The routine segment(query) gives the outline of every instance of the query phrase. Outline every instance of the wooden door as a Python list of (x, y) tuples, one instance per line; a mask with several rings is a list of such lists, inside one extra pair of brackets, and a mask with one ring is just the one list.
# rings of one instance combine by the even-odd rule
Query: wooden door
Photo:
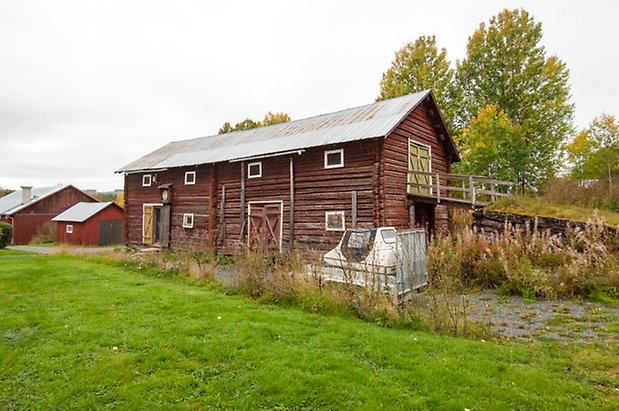
[(99, 238), (98, 245), (102, 246), (111, 245), (122, 244), (122, 226), (120, 220), (103, 220), (99, 222)]
[(417, 172), (421, 174), (409, 173), (408, 178), (408, 193), (414, 195), (422, 195), (429, 196), (432, 194), (431, 183), (431, 158), (430, 147), (416, 143), (409, 139), (409, 163), (408, 168), (409, 172)]
[(250, 247), (255, 247), (267, 250), (280, 250), (281, 246), (281, 242), (282, 212), (281, 203), (265, 203), (263, 204), (251, 204), (249, 215), (249, 238), (248, 240)]
[(154, 207), (146, 204), (143, 208), (143, 244), (152, 244), (154, 241), (154, 237), (153, 233), (154, 233), (153, 227), (154, 223)]
[(157, 238), (160, 245), (164, 247), (169, 247), (170, 227), (170, 207), (171, 206), (168, 205), (160, 207), (158, 223), (158, 233)]

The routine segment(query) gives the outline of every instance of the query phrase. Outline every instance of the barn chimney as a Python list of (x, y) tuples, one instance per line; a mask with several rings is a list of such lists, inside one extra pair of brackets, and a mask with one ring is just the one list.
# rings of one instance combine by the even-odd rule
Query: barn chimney
[(22, 194), (22, 204), (26, 204), (26, 203), (30, 202), (30, 201), (32, 197), (32, 186), (21, 186)]

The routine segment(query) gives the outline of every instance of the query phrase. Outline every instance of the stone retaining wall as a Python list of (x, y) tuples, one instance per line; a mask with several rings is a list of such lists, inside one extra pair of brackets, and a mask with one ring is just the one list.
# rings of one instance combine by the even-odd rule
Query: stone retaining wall
[[(553, 234), (557, 234), (565, 237), (568, 230), (572, 230), (576, 228), (584, 228), (586, 223), (554, 218), (546, 217), (524, 215), (502, 212), (482, 210), (478, 210), (473, 213), (474, 221), (473, 225), (479, 230), (483, 232), (490, 232), (499, 233), (504, 231), (506, 224), (508, 224), (515, 228), (524, 229), (527, 223), (531, 229), (536, 225), (538, 231), (544, 231), (548, 230)], [(604, 230), (611, 235), (617, 235), (617, 229), (605, 225)]]

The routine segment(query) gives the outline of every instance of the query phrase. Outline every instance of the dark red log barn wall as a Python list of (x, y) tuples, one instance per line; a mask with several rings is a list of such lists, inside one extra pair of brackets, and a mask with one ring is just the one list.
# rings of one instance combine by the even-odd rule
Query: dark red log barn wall
[(425, 100), (425, 104), (419, 105), (384, 141), (383, 157), (381, 175), (383, 177), (385, 218), (382, 225), (403, 228), (408, 226), (410, 221), (409, 208), (411, 203), (416, 209), (418, 223), (423, 226), (426, 219), (418, 214), (435, 213), (437, 227), (444, 229), (448, 223), (447, 207), (440, 205), (428, 204), (417, 201), (407, 195), (408, 149), (409, 139), (415, 142), (429, 146), (431, 150), (431, 173), (451, 173), (452, 158), (446, 147), (447, 131), (440, 128), (441, 120), (436, 109)]
[[(57, 237), (57, 241), (63, 243), (81, 245), (95, 246), (99, 244), (99, 223), (102, 221), (122, 221), (124, 216), (123, 209), (115, 204), (112, 204), (107, 207), (83, 222), (74, 222), (56, 221)], [(66, 225), (73, 225), (73, 233), (66, 233)]]
[[(294, 178), (294, 243), (303, 248), (326, 250), (337, 244), (343, 232), (325, 230), (325, 211), (345, 211), (346, 228), (352, 225), (352, 192), (357, 191), (357, 227), (394, 226), (398, 228), (409, 228), (409, 205), (411, 201), (407, 194), (408, 152), (408, 138), (432, 146), (432, 172), (449, 173), (451, 160), (445, 146), (446, 131), (435, 126), (440, 120), (432, 104), (428, 107), (421, 103), (387, 138), (378, 138), (307, 149), (300, 155), (296, 154), (251, 160), (262, 162), (262, 178), (245, 178), (245, 217), (247, 221), (249, 203), (255, 201), (281, 201), (283, 205), (283, 248), (289, 244), (290, 226), (290, 162), (292, 157)], [(134, 173), (125, 176), (125, 228), (127, 244), (142, 245), (143, 204), (160, 204), (160, 184), (173, 184), (173, 200), (171, 204), (170, 247), (180, 249), (202, 249), (217, 242), (220, 249), (233, 251), (238, 248), (240, 237), (241, 167), (247, 167), (247, 162), (227, 162), (214, 165), (204, 165), (171, 169), (154, 173)], [(344, 148), (344, 168), (324, 169), (324, 151)], [(182, 228), (183, 213), (195, 213), (194, 229)], [(184, 185), (185, 171), (196, 171), (196, 185)], [(153, 174), (153, 181), (151, 187), (142, 187), (142, 174)], [(224, 225), (220, 223), (222, 195), (225, 185)], [(247, 226), (242, 241), (247, 241)]]
[(13, 215), (13, 244), (26, 244), (30, 243), (32, 239), (43, 224), (50, 222), (52, 218), (71, 207), (79, 202), (96, 202), (99, 201), (78, 189), (70, 185), (65, 188), (51, 195), (33, 203), (33, 204), (19, 211)]

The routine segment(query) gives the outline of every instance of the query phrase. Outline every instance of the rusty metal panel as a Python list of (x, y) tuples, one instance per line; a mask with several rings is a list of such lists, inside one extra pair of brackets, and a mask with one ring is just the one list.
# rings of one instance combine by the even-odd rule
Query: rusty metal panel
[(429, 95), (431, 91), (427, 90), (397, 98), (304, 119), (248, 130), (181, 141), (173, 142), (121, 168), (116, 172), (132, 172), (144, 170), (153, 170), (237, 160), (254, 156), (269, 155), (315, 147), (386, 136), (416, 107)]

